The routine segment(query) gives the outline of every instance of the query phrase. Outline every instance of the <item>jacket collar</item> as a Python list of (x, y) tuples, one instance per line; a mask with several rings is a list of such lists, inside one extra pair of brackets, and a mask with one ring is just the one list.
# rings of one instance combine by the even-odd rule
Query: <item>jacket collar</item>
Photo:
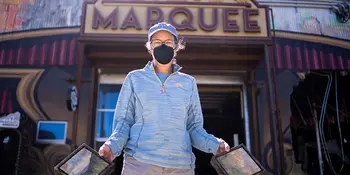
[[(149, 61), (144, 68), (146, 71), (154, 71), (154, 66), (152, 61)], [(172, 64), (174, 72), (172, 73), (174, 73), (179, 71), (183, 68), (177, 64), (173, 64), (173, 66)]]

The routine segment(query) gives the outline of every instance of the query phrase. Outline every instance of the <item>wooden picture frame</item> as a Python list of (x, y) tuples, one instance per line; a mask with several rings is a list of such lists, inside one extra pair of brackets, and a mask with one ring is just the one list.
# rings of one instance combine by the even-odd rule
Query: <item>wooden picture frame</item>
[[(84, 149), (89, 152), (90, 152), (91, 156), (93, 156), (98, 159), (95, 160), (101, 161), (102, 164), (106, 164), (105, 168), (102, 170), (98, 172), (95, 172), (92, 174), (90, 175), (96, 175), (96, 173), (98, 173), (98, 175), (110, 175), (114, 170), (114, 163), (110, 161), (105, 158), (100, 156), (97, 151), (96, 151), (85, 143), (84, 143), (81, 145), (70, 154), (64, 159), (54, 167), (55, 173), (57, 175), (70, 175), (68, 171), (67, 173), (62, 167), (75, 156), (81, 151)], [(91, 174), (85, 173), (83, 174), (85, 175), (89, 175)], [(80, 159), (78, 159), (82, 161), (84, 160)], [(86, 159), (85, 160), (86, 162)]]
[[(248, 150), (243, 144), (233, 148), (228, 152), (223, 153), (213, 156), (210, 162), (215, 169), (217, 171), (218, 175), (257, 175), (262, 173), (266, 170), (263, 167), (256, 159)], [(246, 171), (249, 171), (247, 167), (238, 167), (238, 168), (233, 166), (227, 167), (230, 165), (227, 165), (226, 161), (231, 161), (226, 159), (228, 158), (233, 159), (237, 159), (237, 162), (242, 161), (245, 163), (247, 163), (251, 164), (252, 168), (250, 169), (255, 169), (254, 171), (248, 172)], [(241, 152), (236, 154), (241, 154), (241, 156), (238, 156), (233, 153), (236, 151), (240, 151)], [(235, 173), (231, 173), (234, 171), (231, 169), (235, 169)], [(244, 156), (243, 160), (242, 158), (243, 155)], [(224, 161), (223, 159), (225, 159), (225, 163)]]

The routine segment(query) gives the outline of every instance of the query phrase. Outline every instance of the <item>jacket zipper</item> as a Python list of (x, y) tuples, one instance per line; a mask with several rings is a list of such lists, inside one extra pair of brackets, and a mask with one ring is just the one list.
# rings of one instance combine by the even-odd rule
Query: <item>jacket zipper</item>
[[(171, 76), (177, 72), (177, 71), (172, 73), (173, 74), (170, 74), (165, 80), (163, 84), (160, 79), (157, 75), (153, 66), (153, 70), (154, 74), (159, 81), (161, 85), (161, 90), (163, 94), (165, 91), (165, 85), (167, 81)], [(178, 71), (180, 70), (181, 69), (180, 67)]]

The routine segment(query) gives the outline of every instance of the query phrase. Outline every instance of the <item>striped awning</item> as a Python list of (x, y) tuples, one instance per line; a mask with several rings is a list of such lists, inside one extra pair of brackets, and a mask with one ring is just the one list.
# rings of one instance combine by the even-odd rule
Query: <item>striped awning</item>
[(77, 45), (77, 39), (78, 35), (56, 35), (58, 36), (53, 36), (34, 38), (16, 40), (0, 42), (0, 66), (59, 66), (69, 66), (76, 65), (78, 60), (77, 56), (78, 52)]
[(350, 67), (350, 50), (338, 47), (315, 43), (297, 40), (286, 39), (280, 38), (276, 38), (275, 51), (275, 65), (277, 69), (293, 69), (298, 70), (321, 69), (338, 69), (336, 70), (349, 69)]
[[(76, 65), (78, 60), (77, 56), (78, 54), (77, 43), (78, 34), (66, 35), (60, 35), (16, 40), (0, 42), (0, 66), (69, 66)], [(277, 69), (291, 69), (298, 70), (321, 69), (350, 69), (350, 50), (329, 45), (290, 39), (280, 38), (276, 38), (275, 51), (275, 64)]]

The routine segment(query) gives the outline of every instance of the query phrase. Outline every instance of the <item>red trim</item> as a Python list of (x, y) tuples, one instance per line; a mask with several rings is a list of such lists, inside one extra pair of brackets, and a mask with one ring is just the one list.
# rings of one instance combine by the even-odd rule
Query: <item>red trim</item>
[(314, 47), (312, 50), (312, 56), (314, 64), (314, 69), (320, 69), (321, 67), (319, 65), (317, 54), (316, 50), (315, 49)]
[(29, 61), (29, 65), (33, 65), (34, 63), (37, 50), (37, 45), (35, 45), (31, 48), (30, 53), (31, 51), (31, 56)]
[(56, 58), (57, 46), (57, 41), (54, 41), (52, 46), (52, 50), (50, 54), (51, 54), (50, 59), (51, 57), (49, 65), (55, 65), (55, 60), (56, 60), (55, 56)]
[(19, 64), (21, 59), (22, 53), (23, 48), (19, 48), (18, 51), (16, 59), (16, 64)]
[(332, 53), (329, 53), (328, 56), (330, 61), (330, 65), (331, 69), (337, 68), (335, 66), (335, 61), (334, 57)]
[(76, 57), (75, 48), (76, 44), (76, 40), (71, 40), (70, 43), (70, 48), (69, 46), (70, 50), (69, 59), (68, 65), (73, 65), (74, 63), (74, 58)]
[(275, 48), (276, 46), (276, 55), (275, 53), (276, 57), (276, 62), (275, 60), (277, 67), (284, 67), (282, 65), (281, 52), (280, 45), (278, 44), (276, 44)]
[(305, 56), (304, 60), (305, 58), (305, 63), (307, 68), (310, 68), (310, 62), (309, 57), (308, 50), (305, 46), (304, 49), (305, 55), (303, 56)]
[(285, 48), (285, 52), (286, 58), (285, 56), (286, 63), (286, 67), (289, 69), (293, 68), (292, 67), (291, 57), (290, 53), (291, 55), (290, 50), (290, 46), (289, 45), (285, 45), (284, 50)]
[(13, 49), (10, 49), (9, 54), (9, 58), (7, 64), (14, 64), (12, 63), (13, 55), (13, 51), (14, 53)]
[(59, 65), (63, 65), (65, 61), (64, 57), (65, 59), (67, 52), (67, 40), (62, 40), (61, 45), (61, 47), (59, 59)]
[(5, 60), (5, 50), (6, 49), (2, 48), (0, 56), (0, 65), (4, 64)]
[(60, 36), (43, 37), (26, 39), (9, 41), (0, 42), (0, 66), (72, 66), (77, 64), (77, 39), (78, 35), (71, 36), (63, 35), (58, 35)]
[(8, 89), (5, 89), (2, 93), (1, 97), (0, 112), (1, 113), (11, 113), (12, 111), (12, 101), (10, 93)]
[(321, 49), (320, 53), (321, 67), (321, 68), (325, 69), (327, 67), (325, 58), (324, 57), (323, 51)]
[(275, 65), (277, 69), (294, 69), (298, 70), (319, 69), (335, 69), (339, 70), (344, 69), (350, 69), (350, 58), (347, 56), (350, 55), (350, 50), (338, 47), (330, 46), (322, 44), (308, 42), (288, 39), (277, 38), (275, 48)]
[(297, 54), (297, 67), (298, 69), (302, 69), (302, 60), (301, 57), (302, 59), (301, 52), (301, 48), (299, 47), (296, 48)]

